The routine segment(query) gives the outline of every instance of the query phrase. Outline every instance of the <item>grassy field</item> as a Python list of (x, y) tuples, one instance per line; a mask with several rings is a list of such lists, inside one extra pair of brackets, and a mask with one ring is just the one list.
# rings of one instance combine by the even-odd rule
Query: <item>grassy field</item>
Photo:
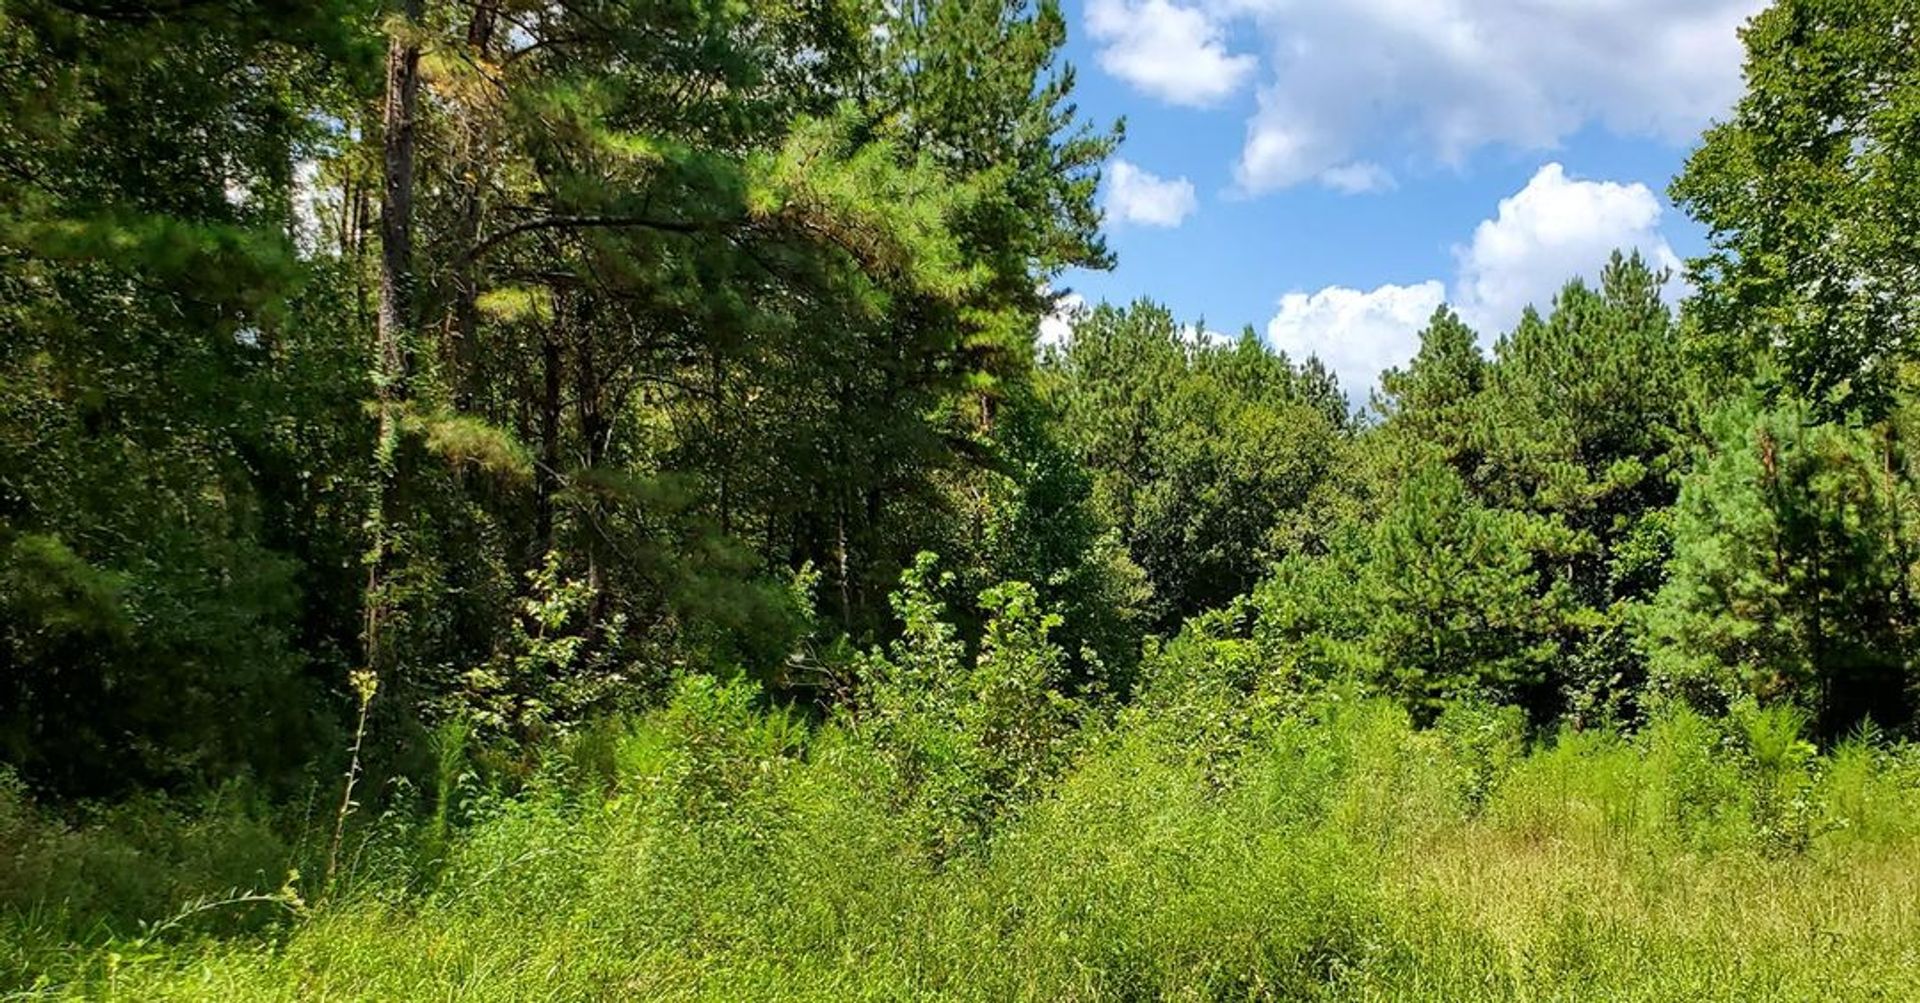
[[(1524, 749), (1501, 714), (1458, 714), (1422, 731), (1385, 703), (1334, 701), (1262, 724), (1203, 758), (1177, 726), (1140, 717), (1102, 732), (1052, 792), (997, 820), (990, 835), (958, 849), (929, 850), (927, 808), (895, 795), (888, 766), (864, 743), (833, 727), (806, 728), (780, 717), (701, 719), (670, 713), (590, 732), (516, 797), (469, 796), (450, 843), (434, 818), (371, 825), (341, 889), (326, 902), (210, 905), (146, 936), (85, 927), (71, 889), (96, 889), (86, 873), (67, 874), (69, 907), (15, 908), (8, 924), (10, 987), (26, 996), (134, 999), (1237, 1000), (1913, 1000), (1920, 989), (1920, 754), (1858, 741), (1819, 757), (1768, 721), (1667, 716), (1631, 739), (1582, 732)], [(35, 827), (13, 806), (14, 871), (78, 853), (99, 878), (138, 869), (147, 850), (116, 857), (97, 834)], [(175, 840), (171, 867), (192, 860), (194, 842), (250, 846), (247, 825), (227, 819)], [(239, 911), (256, 917), (244, 932), (223, 927)]]

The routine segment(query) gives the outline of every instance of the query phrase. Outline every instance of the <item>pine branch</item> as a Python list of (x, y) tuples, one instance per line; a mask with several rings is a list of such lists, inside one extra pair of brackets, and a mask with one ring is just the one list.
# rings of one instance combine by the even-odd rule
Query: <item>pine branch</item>
[(507, 241), (527, 233), (551, 230), (572, 230), (606, 228), (634, 228), (686, 234), (717, 232), (730, 225), (732, 221), (690, 221), (628, 216), (559, 216), (534, 220), (514, 225), (493, 234), (475, 244), (460, 260), (464, 264), (477, 260)]

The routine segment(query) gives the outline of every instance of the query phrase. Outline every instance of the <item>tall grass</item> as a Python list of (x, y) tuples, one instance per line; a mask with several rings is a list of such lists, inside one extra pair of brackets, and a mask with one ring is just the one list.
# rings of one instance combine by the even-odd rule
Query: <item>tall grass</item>
[[(607, 723), (576, 739), (532, 788), (512, 798), (471, 798), (449, 838), (444, 804), (421, 825), (439, 856), (430, 882), (404, 867), (368, 866), (328, 903), (261, 935), (182, 928), (154, 941), (115, 940), (91, 949), (13, 951), (23, 990), (39, 975), (44, 995), (127, 999), (1198, 1000), (1920, 1000), (1920, 753), (1863, 739), (1818, 756), (1790, 734), (1792, 722), (1746, 715), (1715, 721), (1676, 711), (1631, 736), (1570, 732), (1525, 749), (1514, 721), (1492, 709), (1459, 708), (1425, 731), (1388, 703), (1329, 697), (1263, 723), (1230, 752), (1201, 755), (1156, 718), (1129, 719), (1100, 735), (1055, 786), (958, 854), (928, 852), (929, 819), (899, 794), (887, 759), (853, 734), (698, 694), (642, 721)], [(8, 936), (32, 938), (44, 916), (14, 911)]]

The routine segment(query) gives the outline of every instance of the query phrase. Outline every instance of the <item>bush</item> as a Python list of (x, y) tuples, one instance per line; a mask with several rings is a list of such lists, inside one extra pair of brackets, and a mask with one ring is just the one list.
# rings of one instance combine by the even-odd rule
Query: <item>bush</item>
[(977, 840), (999, 815), (1034, 799), (1069, 761), (1086, 706), (1068, 695), (1068, 658), (1048, 636), (1061, 623), (1058, 615), (1041, 609), (1037, 591), (1025, 583), (1006, 583), (988, 589), (978, 598), (988, 617), (979, 653), (971, 660), (937, 593), (953, 583), (951, 575), (936, 575), (936, 556), (922, 553), (892, 598), (904, 631), (886, 655), (873, 651), (861, 661), (861, 697), (845, 722), (891, 764), (896, 807), (922, 818), (931, 845), (944, 855)]

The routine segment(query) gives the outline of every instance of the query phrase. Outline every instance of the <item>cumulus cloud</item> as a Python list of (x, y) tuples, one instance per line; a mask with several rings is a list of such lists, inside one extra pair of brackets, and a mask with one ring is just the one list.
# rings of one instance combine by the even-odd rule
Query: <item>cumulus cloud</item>
[(1147, 93), (1173, 104), (1197, 107), (1214, 105), (1240, 89), (1254, 72), (1257, 60), (1251, 55), (1229, 53), (1224, 25), (1207, 11), (1162, 0), (1090, 0), (1086, 8), (1087, 31), (1098, 47), (1097, 60), (1102, 69)]
[(1106, 209), (1110, 217), (1117, 222), (1159, 227), (1177, 227), (1197, 208), (1194, 185), (1185, 178), (1164, 179), (1123, 160), (1115, 160), (1109, 166), (1107, 173)]
[(1438, 280), (1411, 285), (1384, 285), (1369, 292), (1334, 286), (1313, 293), (1295, 292), (1284, 296), (1266, 330), (1269, 343), (1297, 359), (1313, 354), (1335, 372), (1353, 404), (1363, 403), (1381, 371), (1406, 361), (1418, 348), (1418, 333), (1436, 309), (1445, 301), (1445, 286)]
[(1524, 149), (1548, 149), (1584, 126), (1598, 122), (1614, 132), (1687, 141), (1739, 95), (1741, 54), (1736, 28), (1763, 5), (1763, 0), (1346, 0), (1336, 3), (1301, 3), (1296, 0), (1215, 0), (1215, 16), (1252, 20), (1267, 44), (1267, 73), (1235, 173), (1241, 187), (1254, 193), (1326, 178), (1368, 151), (1392, 144), (1444, 164), (1456, 164), (1476, 148), (1497, 143)]
[[(1575, 179), (1557, 162), (1543, 166), (1521, 191), (1501, 201), (1494, 216), (1478, 224), (1469, 242), (1454, 249), (1459, 269), (1451, 293), (1439, 279), (1406, 286), (1387, 285), (1368, 291), (1337, 286), (1285, 295), (1267, 329), (1268, 342), (1294, 356), (1316, 355), (1336, 372), (1354, 403), (1364, 402), (1382, 370), (1405, 363), (1418, 349), (1418, 334), (1439, 304), (1450, 301), (1487, 342), (1513, 328), (1528, 304), (1546, 311), (1567, 280), (1577, 275), (1593, 281), (1613, 250), (1639, 251), (1652, 266), (1677, 269), (1680, 260), (1659, 230), (1664, 206), (1646, 185)], [(1678, 278), (1669, 293), (1680, 293)]]
[(1650, 265), (1678, 270), (1682, 263), (1658, 228), (1665, 207), (1645, 184), (1579, 180), (1569, 177), (1561, 164), (1550, 163), (1542, 167), (1519, 193), (1500, 201), (1496, 216), (1479, 223), (1469, 244), (1454, 249), (1460, 270), (1453, 298), (1465, 321), (1489, 338), (1512, 327), (1528, 304), (1546, 310), (1563, 284), (1576, 274), (1592, 280), (1612, 250), (1639, 251)]

